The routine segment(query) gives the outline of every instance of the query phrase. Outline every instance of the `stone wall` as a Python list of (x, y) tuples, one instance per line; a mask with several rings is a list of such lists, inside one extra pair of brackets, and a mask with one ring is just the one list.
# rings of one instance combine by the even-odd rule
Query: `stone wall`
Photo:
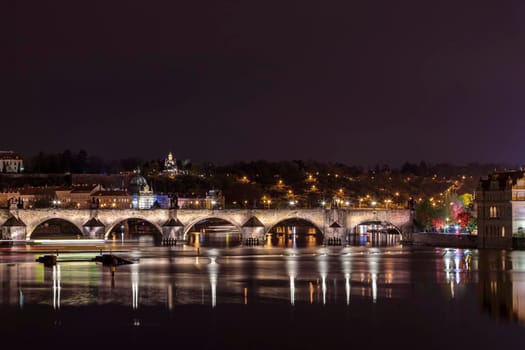
[(411, 236), (413, 245), (426, 246), (448, 247), (453, 248), (477, 248), (477, 244), (478, 236), (474, 235), (459, 235), (451, 234), (429, 233), (422, 233), (413, 233)]

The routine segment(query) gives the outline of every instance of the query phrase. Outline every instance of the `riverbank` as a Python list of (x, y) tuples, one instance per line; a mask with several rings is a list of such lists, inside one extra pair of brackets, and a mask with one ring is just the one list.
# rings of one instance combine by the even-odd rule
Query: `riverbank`
[(474, 249), (477, 248), (478, 240), (478, 235), (460, 234), (446, 234), (440, 233), (418, 232), (413, 233), (404, 234), (401, 244), (407, 244), (421, 246), (451, 247), (464, 248), (470, 248)]
[[(478, 248), (478, 235), (460, 234), (446, 234), (440, 233), (418, 232), (413, 233), (407, 233), (403, 234), (402, 244), (422, 246), (450, 247), (465, 248), (470, 248), (474, 249)], [(513, 237), (512, 245), (512, 249), (525, 250), (525, 237)]]

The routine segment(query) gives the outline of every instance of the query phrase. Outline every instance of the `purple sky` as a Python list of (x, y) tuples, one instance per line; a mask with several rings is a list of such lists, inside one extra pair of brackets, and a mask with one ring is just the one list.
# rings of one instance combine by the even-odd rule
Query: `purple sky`
[(387, 163), (396, 166), (406, 161), (451, 162), (460, 164), (474, 161), (525, 164), (525, 2), (521, 0), (357, 1), (302, 0), (226, 1), (115, 1), (33, 1), (18, 1), (8, 24), (12, 48), (2, 60), (2, 67), (8, 67), (0, 149), (11, 149), (30, 156), (40, 150), (47, 152), (86, 149), (88, 153), (110, 159), (132, 156), (163, 158), (170, 149), (176, 158), (223, 163), (236, 160), (314, 160), (361, 164)]

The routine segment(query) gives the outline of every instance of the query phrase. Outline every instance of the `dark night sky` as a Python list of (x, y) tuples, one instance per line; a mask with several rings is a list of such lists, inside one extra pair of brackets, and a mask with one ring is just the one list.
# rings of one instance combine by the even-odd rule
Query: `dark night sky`
[(8, 67), (0, 149), (11, 149), (30, 156), (41, 150), (49, 153), (83, 149), (107, 159), (130, 157), (162, 158), (171, 150), (176, 158), (222, 163), (237, 160), (316, 160), (368, 165), (383, 163), (397, 166), (406, 161), (448, 162), (463, 164), (471, 161), (525, 163), (525, 0), (425, 0), (327, 1), (300, 0), (228, 1), (114, 1), (17, 1), (9, 23), (12, 51), (2, 58), (2, 67)]

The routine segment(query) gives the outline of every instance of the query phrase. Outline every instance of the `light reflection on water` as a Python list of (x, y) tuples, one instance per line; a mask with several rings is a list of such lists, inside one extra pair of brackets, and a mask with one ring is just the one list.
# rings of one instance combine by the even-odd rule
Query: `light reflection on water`
[[(39, 254), (15, 251), (3, 251), (0, 256), (1, 307), (17, 307), (21, 309), (28, 305), (47, 305), (56, 310), (66, 306), (117, 304), (136, 310), (145, 306), (162, 306), (170, 310), (179, 305), (207, 305), (214, 308), (218, 305), (237, 304), (339, 305), (348, 306), (358, 303), (379, 303), (383, 301), (405, 301), (428, 295), (429, 301), (447, 303), (457, 300), (464, 301), (472, 295), (476, 295), (480, 313), (487, 313), (496, 319), (507, 320), (523, 325), (525, 321), (525, 251), (485, 251), (458, 249), (421, 249), (397, 247), (374, 248), (358, 247), (275, 248), (269, 247), (203, 248), (198, 251), (184, 246), (164, 247), (124, 247), (117, 255), (138, 258), (138, 264), (116, 266), (113, 274), (111, 268), (89, 261), (96, 253), (62, 254), (56, 266), (46, 267), (34, 261)], [(85, 261), (72, 261), (81, 256)]]

